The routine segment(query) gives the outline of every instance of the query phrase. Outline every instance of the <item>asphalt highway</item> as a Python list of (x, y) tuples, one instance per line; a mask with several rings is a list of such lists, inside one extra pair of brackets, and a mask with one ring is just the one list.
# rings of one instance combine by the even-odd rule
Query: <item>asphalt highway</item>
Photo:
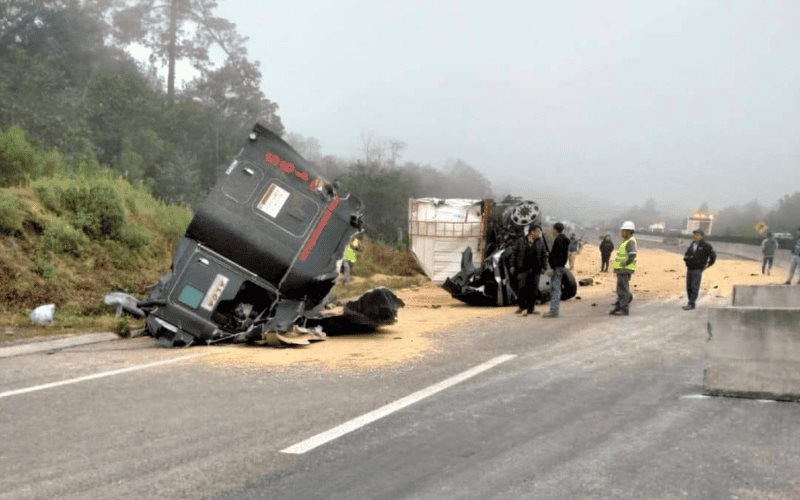
[[(280, 371), (205, 364), (194, 349), (170, 350), (156, 348), (151, 338), (116, 341), (0, 359), (0, 499), (203, 498), (349, 499), (536, 498), (800, 498), (800, 404), (702, 397), (703, 347), (707, 337), (705, 308), (685, 313), (677, 302), (635, 303), (630, 317), (608, 317), (608, 303), (575, 302), (565, 305), (564, 316), (555, 320), (509, 316), (435, 334), (441, 349), (409, 364), (388, 369), (351, 373), (302, 366)], [(328, 440), (315, 438), (344, 424), (350, 426)], [(316, 446), (293, 453), (285, 452), (311, 439)]]

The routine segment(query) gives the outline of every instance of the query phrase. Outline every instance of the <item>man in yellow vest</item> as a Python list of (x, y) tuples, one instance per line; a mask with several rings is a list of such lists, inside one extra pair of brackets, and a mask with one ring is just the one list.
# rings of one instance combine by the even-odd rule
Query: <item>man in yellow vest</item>
[(360, 243), (358, 239), (354, 237), (345, 249), (341, 268), (343, 276), (342, 281), (343, 285), (348, 285), (352, 279), (352, 270), (357, 259), (356, 251), (360, 251)]
[(636, 269), (636, 261), (637, 247), (635, 238), (633, 237), (635, 230), (635, 224), (631, 221), (625, 221), (620, 228), (620, 233), (623, 240), (617, 250), (616, 257), (613, 266), (617, 279), (617, 301), (614, 305), (614, 309), (610, 312), (611, 315), (626, 316), (629, 314), (629, 305), (632, 299), (632, 294), (630, 288), (630, 280), (632, 275)]

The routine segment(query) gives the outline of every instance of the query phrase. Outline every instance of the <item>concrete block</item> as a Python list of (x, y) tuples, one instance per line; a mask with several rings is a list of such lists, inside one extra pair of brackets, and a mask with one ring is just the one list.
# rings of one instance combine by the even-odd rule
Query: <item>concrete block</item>
[(733, 292), (733, 307), (762, 307), (795, 308), (800, 309), (800, 286), (794, 285), (735, 285)]
[(709, 311), (708, 336), (705, 352), (704, 394), (795, 401), (800, 401), (800, 309), (751, 307), (714, 308)]

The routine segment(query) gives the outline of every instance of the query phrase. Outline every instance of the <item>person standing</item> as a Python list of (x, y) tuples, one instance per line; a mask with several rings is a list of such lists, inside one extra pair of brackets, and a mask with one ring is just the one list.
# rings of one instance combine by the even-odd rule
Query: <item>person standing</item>
[(540, 275), (547, 266), (547, 251), (542, 236), (542, 228), (538, 225), (533, 225), (526, 236), (516, 241), (514, 247), (514, 255), (512, 271), (517, 277), (517, 283), (518, 309), (516, 313), (526, 316), (539, 313), (534, 310), (538, 292)]
[[(788, 275), (786, 279), (785, 284), (791, 284), (791, 281), (797, 268), (800, 267), (800, 228), (798, 228), (796, 234), (797, 238), (794, 245), (792, 249), (789, 271)], [(800, 278), (798, 278), (797, 284), (800, 284)]]
[(342, 273), (342, 284), (346, 286), (352, 281), (352, 271), (357, 259), (357, 254), (355, 253), (360, 251), (360, 241), (354, 237), (345, 249), (341, 267)]
[(571, 271), (575, 269), (575, 262), (577, 254), (580, 252), (580, 241), (576, 237), (576, 236), (573, 232), (570, 236), (568, 250), (568, 259), (569, 265), (568, 267)]
[(769, 275), (772, 267), (775, 254), (778, 247), (778, 243), (773, 234), (770, 231), (762, 242), (761, 246), (763, 259), (762, 266), (762, 275)]
[(687, 269), (686, 280), (686, 285), (688, 300), (688, 304), (682, 307), (685, 310), (691, 310), (695, 309), (701, 283), (703, 271), (713, 265), (716, 259), (716, 254), (711, 245), (704, 240), (704, 231), (699, 229), (695, 229), (692, 236), (693, 241), (688, 247), (684, 257)]
[(614, 244), (611, 238), (610, 234), (606, 234), (600, 244), (601, 260), (601, 272), (608, 272), (611, 254), (613, 253), (614, 248)]
[(550, 268), (551, 280), (550, 286), (551, 290), (550, 311), (542, 316), (548, 318), (559, 318), (560, 310), (561, 284), (568, 258), (569, 239), (563, 234), (564, 228), (564, 223), (558, 222), (553, 225), (552, 232), (554, 239), (548, 260)]
[(633, 297), (630, 288), (630, 280), (637, 267), (637, 243), (634, 237), (635, 229), (635, 224), (631, 221), (624, 221), (620, 228), (620, 234), (623, 240), (618, 248), (613, 266), (617, 281), (616, 291), (617, 295), (617, 301), (614, 305), (614, 309), (609, 313), (612, 315), (629, 315), (629, 305)]

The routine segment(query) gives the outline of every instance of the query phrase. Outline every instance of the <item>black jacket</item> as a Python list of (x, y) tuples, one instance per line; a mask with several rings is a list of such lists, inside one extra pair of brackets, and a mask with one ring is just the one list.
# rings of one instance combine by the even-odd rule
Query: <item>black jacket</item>
[(600, 248), (601, 254), (604, 258), (608, 258), (613, 252), (615, 248), (613, 241), (604, 239), (600, 244)]
[(551, 268), (564, 267), (568, 260), (568, 250), (570, 241), (569, 238), (562, 233), (557, 236), (556, 237), (553, 242), (549, 257), (549, 264)]
[(702, 270), (708, 265), (709, 267), (715, 263), (716, 258), (716, 254), (711, 245), (704, 240), (698, 242), (697, 251), (693, 251), (694, 241), (690, 244), (684, 256), (684, 260), (688, 269), (693, 270)]
[(532, 271), (536, 273), (542, 273), (547, 266), (547, 253), (543, 238), (539, 238), (530, 243), (527, 241), (527, 237), (523, 237), (515, 241), (513, 248), (514, 253), (512, 263), (517, 273)]

